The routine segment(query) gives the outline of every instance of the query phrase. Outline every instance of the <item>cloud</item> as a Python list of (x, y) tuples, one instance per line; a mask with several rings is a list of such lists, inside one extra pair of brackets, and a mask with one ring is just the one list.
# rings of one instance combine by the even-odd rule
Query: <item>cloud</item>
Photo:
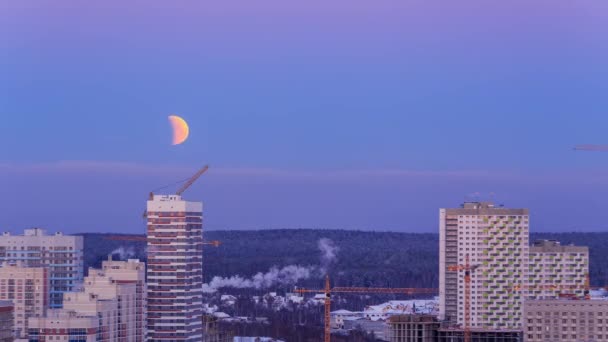
[(139, 174), (150, 175), (159, 174), (192, 172), (192, 168), (185, 166), (175, 166), (157, 165), (132, 162), (110, 161), (74, 160), (64, 160), (60, 161), (37, 163), (24, 163), (6, 162), (0, 163), (0, 172), (5, 173), (25, 173), (42, 174), (47, 173), (51, 174), (98, 173), (112, 174), (133, 175)]
[[(398, 169), (353, 169), (331, 170), (299, 170), (275, 168), (235, 167), (212, 167), (208, 174), (229, 177), (256, 177), (293, 180), (343, 181), (373, 179), (424, 177), (432, 178), (437, 177), (443, 177), (469, 179), (493, 179), (514, 176), (508, 172), (492, 172), (485, 170), (420, 170)], [(130, 176), (131, 175), (148, 176), (173, 174), (181, 176), (186, 176), (195, 172), (202, 165), (163, 165), (147, 163), (112, 161), (74, 160), (63, 160), (50, 162), (34, 163), (0, 162), (0, 174), (71, 174), (88, 173)]]

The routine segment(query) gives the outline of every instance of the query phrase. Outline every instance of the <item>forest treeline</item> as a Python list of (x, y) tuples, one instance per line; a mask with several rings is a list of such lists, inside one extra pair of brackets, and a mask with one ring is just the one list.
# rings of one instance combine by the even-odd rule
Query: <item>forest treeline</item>
[[(321, 253), (318, 244), (320, 239), (330, 239), (337, 248), (336, 257), (327, 264), (327, 269), (335, 286), (408, 287), (438, 287), (438, 234), (426, 233), (377, 232), (363, 231), (311, 229), (280, 229), (276, 230), (235, 231), (209, 231), (204, 233), (205, 240), (219, 240), (223, 243), (219, 247), (205, 246), (204, 253), (204, 276), (206, 282), (215, 276), (227, 277), (235, 275), (249, 277), (259, 272), (266, 272), (273, 266), (281, 267), (289, 265), (322, 266)], [(553, 239), (565, 244), (588, 246), (590, 250), (590, 271), (591, 283), (595, 286), (608, 285), (608, 232), (586, 233), (575, 232), (571, 233), (531, 233), (530, 242), (539, 239)], [(118, 241), (106, 239), (110, 234), (83, 233), (85, 244), (85, 267), (96, 266), (111, 253), (116, 257), (135, 257), (145, 260), (145, 243), (136, 241)], [(321, 286), (322, 280), (319, 276), (303, 281), (303, 286)]]

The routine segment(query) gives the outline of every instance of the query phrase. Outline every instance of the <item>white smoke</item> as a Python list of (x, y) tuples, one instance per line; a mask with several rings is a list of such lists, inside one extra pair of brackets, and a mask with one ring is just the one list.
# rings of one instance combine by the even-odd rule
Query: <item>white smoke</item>
[(325, 238), (318, 240), (318, 247), (321, 252), (321, 266), (309, 266), (289, 265), (282, 268), (273, 267), (266, 273), (259, 272), (250, 278), (244, 278), (239, 275), (224, 278), (219, 276), (213, 277), (211, 281), (207, 284), (203, 284), (203, 292), (210, 293), (214, 293), (220, 288), (226, 287), (239, 288), (250, 288), (261, 289), (279, 285), (285, 286), (294, 284), (301, 280), (316, 277), (324, 276), (331, 263), (335, 262), (339, 248), (335, 246), (332, 240)]
[(337, 260), (337, 255), (339, 248), (335, 245), (331, 239), (325, 238), (321, 238), (318, 242), (318, 247), (321, 252), (321, 273), (323, 274), (327, 273), (327, 271), (330, 265)]
[(121, 246), (110, 253), (110, 255), (115, 256), (113, 255), (118, 255), (120, 260), (126, 260), (132, 258), (134, 258), (136, 255), (134, 248), (132, 247), (125, 248)]
[(203, 292), (214, 292), (219, 288), (227, 287), (238, 288), (253, 288), (257, 289), (268, 288), (277, 285), (289, 285), (294, 284), (300, 280), (309, 278), (315, 273), (316, 267), (313, 266), (305, 267), (294, 265), (290, 265), (282, 268), (273, 267), (266, 273), (259, 272), (249, 279), (244, 278), (238, 275), (225, 278), (217, 276), (212, 278), (209, 284), (203, 284)]

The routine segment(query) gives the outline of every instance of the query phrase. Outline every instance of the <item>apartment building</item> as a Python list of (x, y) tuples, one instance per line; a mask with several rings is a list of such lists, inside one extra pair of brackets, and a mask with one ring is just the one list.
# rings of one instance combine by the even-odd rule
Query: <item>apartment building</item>
[(137, 332), (136, 327), (136, 318), (137, 296), (135, 283), (120, 283), (105, 274), (103, 270), (89, 268), (89, 274), (84, 280), (84, 286), (82, 292), (66, 293), (64, 296), (64, 308), (68, 310), (72, 310), (82, 314), (94, 315), (99, 314), (98, 307), (100, 301), (116, 301), (116, 309), (114, 313), (108, 313), (108, 324), (109, 329), (108, 333), (113, 341), (124, 342), (135, 342), (137, 334), (141, 337), (141, 331)]
[(5, 263), (0, 266), (0, 299), (13, 302), (14, 323), (13, 330), (15, 338), (27, 338), (28, 324), (28, 318), (36, 316), (43, 316), (46, 312), (49, 302), (49, 281), (46, 267), (23, 267), (20, 262), (16, 264), (9, 264)]
[(524, 305), (524, 322), (523, 326), (524, 340), (528, 342), (569, 342), (592, 341), (597, 342), (608, 341), (608, 300), (587, 300), (555, 299), (553, 300), (525, 300)]
[(141, 283), (145, 266), (139, 260), (119, 261), (108, 260), (102, 263), (102, 269), (89, 268), (88, 276), (84, 278), (82, 288), (77, 291), (64, 294), (63, 309), (51, 309), (46, 316), (30, 320), (29, 335), (30, 342), (34, 338), (38, 340), (54, 340), (68, 339), (76, 341), (80, 339), (73, 339), (73, 334), (83, 334), (82, 340), (94, 337), (99, 341), (134, 342), (145, 340), (145, 331), (142, 324), (136, 321), (145, 317), (145, 302), (142, 302), (142, 293), (138, 293), (138, 289), (143, 291)]
[(586, 290), (586, 279), (589, 273), (589, 252), (588, 247), (567, 245), (561, 245), (558, 241), (550, 240), (538, 240), (529, 249), (528, 285), (522, 289), (526, 299), (558, 299), (559, 297), (568, 296), (578, 298), (584, 298)]
[(153, 195), (147, 203), (148, 266), (147, 270), (148, 292), (148, 342), (164, 341), (201, 341), (202, 335), (202, 202), (187, 202), (178, 195)]
[(51, 308), (60, 308), (62, 305), (63, 293), (74, 290), (83, 279), (83, 236), (66, 236), (59, 232), (48, 236), (43, 229), (35, 228), (25, 230), (23, 235), (12, 235), (6, 231), (0, 237), (0, 262), (14, 263), (19, 261), (25, 267), (45, 267), (49, 269), (48, 275), (50, 284), (49, 299)]
[(101, 269), (105, 275), (111, 279), (117, 284), (134, 284), (136, 292), (135, 305), (135, 342), (141, 342), (146, 341), (147, 329), (146, 330), (147, 314), (147, 286), (145, 276), (146, 268), (144, 263), (136, 259), (130, 259), (126, 261), (120, 261), (112, 260), (111, 255), (108, 260), (102, 262)]
[(449, 209), (440, 209), (439, 217), (440, 235), (440, 318), (454, 324), (464, 325), (465, 284), (463, 271), (452, 271), (450, 266), (465, 265), (467, 259), (475, 269), (471, 274), (470, 302), (471, 326), (475, 328), (496, 329), (521, 329), (522, 295), (513, 289), (523, 285), (527, 278), (529, 251), (529, 214), (527, 209), (508, 209), (489, 202), (466, 202), (461, 208)]

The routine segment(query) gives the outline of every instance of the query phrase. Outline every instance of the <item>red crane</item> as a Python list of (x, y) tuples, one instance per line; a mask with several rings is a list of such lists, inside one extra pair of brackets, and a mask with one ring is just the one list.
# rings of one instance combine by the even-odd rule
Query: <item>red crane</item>
[(327, 274), (325, 280), (325, 285), (323, 289), (312, 289), (296, 288), (295, 292), (300, 294), (311, 293), (321, 293), (325, 295), (324, 300), (324, 342), (331, 342), (330, 311), (331, 313), (331, 293), (373, 293), (396, 294), (405, 294), (409, 295), (418, 294), (436, 294), (439, 290), (431, 288), (377, 288), (355, 287), (331, 287), (329, 277)]
[(452, 265), (448, 266), (448, 271), (464, 271), (465, 273), (464, 277), (465, 285), (464, 293), (465, 297), (464, 302), (464, 342), (470, 342), (471, 340), (470, 314), (471, 308), (470, 291), (471, 293), (471, 272), (478, 268), (481, 265), (470, 265), (469, 260), (469, 256), (467, 253), (465, 260), (465, 265)]

